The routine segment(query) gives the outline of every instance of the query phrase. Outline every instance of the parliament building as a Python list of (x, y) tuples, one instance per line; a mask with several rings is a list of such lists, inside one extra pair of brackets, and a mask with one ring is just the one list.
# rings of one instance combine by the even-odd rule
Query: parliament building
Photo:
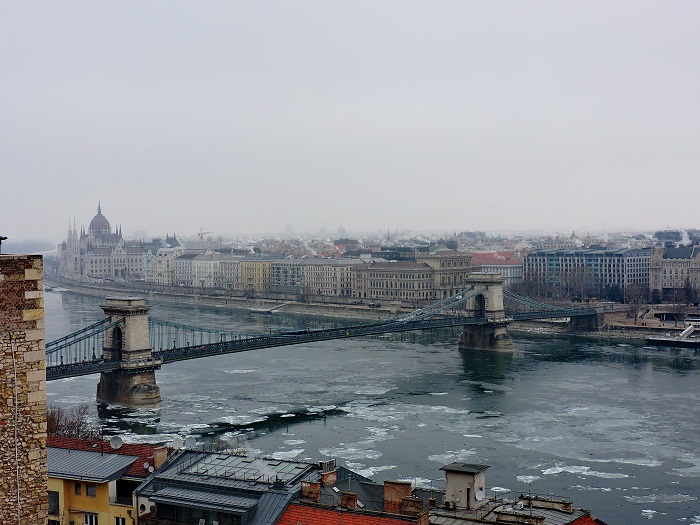
[(97, 213), (92, 219), (86, 232), (83, 226), (78, 233), (74, 220), (72, 226), (69, 221), (67, 238), (59, 248), (59, 275), (78, 280), (104, 279), (113, 280), (129, 279), (127, 280), (144, 279), (144, 247), (142, 242), (136, 241), (125, 241), (122, 236), (121, 227), (113, 232), (110, 223), (102, 213), (99, 203)]

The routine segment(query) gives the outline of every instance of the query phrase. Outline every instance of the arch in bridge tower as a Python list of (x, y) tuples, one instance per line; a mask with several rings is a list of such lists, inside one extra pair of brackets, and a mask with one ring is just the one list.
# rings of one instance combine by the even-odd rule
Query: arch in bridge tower
[(130, 406), (152, 406), (160, 403), (160, 392), (155, 380), (155, 370), (159, 368), (162, 362), (154, 360), (151, 353), (148, 322), (148, 313), (150, 306), (146, 305), (145, 299), (136, 297), (108, 297), (101, 307), (111, 323), (120, 323), (105, 333), (103, 356), (104, 360), (120, 362), (120, 369), (102, 373), (97, 389), (97, 400), (101, 402), (122, 404)]
[(115, 326), (112, 331), (112, 346), (115, 356), (115, 360), (121, 361), (122, 357), (123, 338), (123, 334), (122, 330), (120, 326)]
[(507, 351), (512, 351), (512, 341), (507, 331), (507, 326), (510, 321), (505, 314), (503, 298), (503, 277), (499, 274), (494, 274), (478, 272), (468, 274), (466, 281), (468, 286), (473, 286), (472, 292), (481, 291), (465, 303), (466, 316), (487, 320), (482, 324), (466, 325), (460, 337), (459, 348), (464, 349), (474, 348)]
[(486, 317), (486, 300), (483, 294), (479, 294), (474, 297), (474, 316), (478, 318), (482, 318)]

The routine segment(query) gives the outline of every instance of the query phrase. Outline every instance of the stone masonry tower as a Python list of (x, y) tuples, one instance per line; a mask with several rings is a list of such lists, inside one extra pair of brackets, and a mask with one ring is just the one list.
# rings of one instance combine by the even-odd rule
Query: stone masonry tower
[(503, 277), (498, 274), (475, 272), (469, 274), (466, 282), (473, 285), (477, 289), (485, 290), (468, 301), (465, 308), (467, 316), (487, 319), (487, 323), (482, 325), (466, 325), (460, 337), (459, 348), (464, 349), (473, 348), (512, 352), (512, 341), (507, 331), (507, 325), (511, 320), (506, 317), (503, 300)]
[(0, 255), (0, 523), (31, 525), (45, 525), (47, 521), (47, 502), (48, 478), (46, 440), (46, 383), (43, 284), (43, 260), (39, 255)]
[(163, 362), (152, 359), (149, 337), (148, 314), (149, 308), (143, 298), (131, 297), (108, 297), (105, 304), (100, 306), (112, 323), (122, 321), (106, 332), (103, 351), (104, 359), (121, 362), (121, 366), (118, 370), (102, 373), (97, 389), (97, 401), (122, 404), (130, 406), (152, 406), (160, 403), (160, 390), (156, 383), (155, 372)]

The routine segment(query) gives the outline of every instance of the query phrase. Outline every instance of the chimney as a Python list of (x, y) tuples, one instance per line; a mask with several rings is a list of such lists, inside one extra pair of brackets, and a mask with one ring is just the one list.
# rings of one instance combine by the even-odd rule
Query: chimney
[(426, 510), (419, 513), (416, 520), (416, 525), (429, 525), (430, 511)]
[(393, 481), (384, 481), (384, 504), (383, 508), (384, 512), (399, 514), (401, 509), (401, 503), (402, 499), (411, 496), (411, 482)]
[(167, 459), (168, 447), (159, 447), (154, 450), (153, 463), (154, 469), (158, 469)]
[(348, 491), (343, 491), (341, 494), (341, 507), (346, 508), (353, 509), (357, 508), (358, 497), (356, 493)]
[(402, 498), (400, 505), (400, 514), (405, 515), (412, 516), (416, 516), (423, 511), (423, 502), (421, 499), (411, 496)]
[(319, 466), (321, 471), (321, 484), (324, 486), (335, 486), (337, 481), (337, 473), (336, 462), (334, 459), (319, 462)]
[(302, 499), (312, 500), (320, 504), (321, 496), (321, 486), (320, 482), (306, 481), (302, 481), (301, 486), (301, 495)]
[(337, 476), (337, 472), (338, 471), (334, 470), (329, 472), (323, 472), (321, 475), (321, 484), (325, 487), (332, 486), (336, 486)]

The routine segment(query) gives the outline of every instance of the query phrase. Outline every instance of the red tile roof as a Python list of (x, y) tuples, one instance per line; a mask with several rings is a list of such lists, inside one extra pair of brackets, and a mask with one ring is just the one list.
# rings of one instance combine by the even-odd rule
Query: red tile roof
[(605, 525), (604, 523), (598, 520), (597, 520), (589, 515), (585, 515), (572, 522), (571, 521), (571, 525)]
[(327, 508), (302, 505), (292, 503), (286, 510), (276, 525), (297, 525), (301, 523), (304, 525), (397, 525), (403, 523), (417, 523), (417, 517), (405, 517), (397, 516), (393, 517), (383, 516), (357, 511), (340, 510), (335, 508)]
[[(49, 436), (47, 438), (47, 447), (89, 451), (102, 451), (106, 453), (114, 453), (135, 456), (139, 456), (138, 460), (131, 464), (124, 475), (130, 477), (144, 478), (148, 477), (150, 473), (148, 469), (143, 467), (144, 463), (148, 463), (149, 466), (154, 466), (155, 451), (163, 447), (144, 444), (131, 444), (125, 443), (117, 450), (112, 449), (108, 441), (96, 440), (87, 440), (72, 438)], [(168, 454), (173, 450), (168, 448)]]
[[(296, 525), (300, 523), (304, 525), (397, 525), (409, 523), (417, 524), (419, 517), (378, 515), (374, 513), (344, 509), (339, 509), (335, 507), (321, 507), (292, 503), (285, 511), (276, 525)], [(588, 513), (572, 521), (565, 521), (569, 525), (605, 525), (605, 523), (592, 517)], [(476, 523), (482, 520), (465, 518), (463, 523)], [(556, 520), (557, 524), (565, 522)]]

